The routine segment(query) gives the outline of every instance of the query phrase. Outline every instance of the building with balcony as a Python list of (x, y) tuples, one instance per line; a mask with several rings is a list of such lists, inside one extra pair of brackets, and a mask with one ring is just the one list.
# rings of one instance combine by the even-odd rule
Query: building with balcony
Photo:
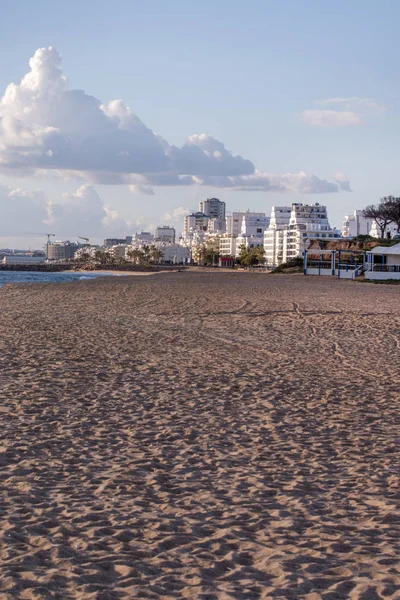
[(47, 243), (45, 247), (47, 255), (47, 259), (50, 261), (62, 261), (75, 258), (74, 257), (76, 250), (80, 248), (80, 244), (76, 242), (72, 242), (68, 240), (69, 241), (56, 241), (51, 243)]
[(184, 217), (184, 226), (183, 237), (188, 238), (190, 233), (196, 231), (200, 231), (205, 232), (207, 231), (208, 223), (210, 217), (206, 215), (202, 212), (198, 212), (190, 214)]
[(199, 203), (199, 211), (203, 213), (211, 219), (219, 219), (225, 222), (226, 210), (226, 203), (216, 198), (211, 198), (206, 200)]
[(318, 202), (313, 205), (304, 205), (300, 203), (293, 203), (292, 205), (289, 223), (283, 234), (283, 262), (289, 261), (303, 254), (304, 250), (308, 247), (310, 240), (316, 239), (329, 240), (336, 240), (341, 238), (341, 232), (330, 226), (328, 219), (326, 206), (320, 205)]
[(253, 213), (247, 212), (242, 216), (242, 220), (240, 232), (236, 240), (236, 258), (240, 253), (240, 249), (243, 245), (247, 250), (259, 246), (263, 246), (264, 242), (264, 232), (268, 227), (270, 222), (270, 218), (266, 217), (265, 213)]
[(271, 266), (275, 266), (281, 263), (283, 259), (283, 248), (284, 232), (289, 224), (291, 213), (291, 206), (281, 206), (277, 207), (273, 206), (271, 211), (271, 215), (269, 227), (264, 231), (264, 246), (266, 263)]
[(154, 242), (159, 242), (175, 244), (176, 232), (175, 228), (168, 226), (160, 226), (155, 229), (154, 238)]

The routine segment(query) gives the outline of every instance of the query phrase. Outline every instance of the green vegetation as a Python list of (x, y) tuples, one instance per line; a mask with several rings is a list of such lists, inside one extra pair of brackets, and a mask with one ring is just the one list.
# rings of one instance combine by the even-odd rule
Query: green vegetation
[(246, 267), (265, 264), (265, 251), (263, 246), (259, 246), (251, 248), (246, 248), (243, 244), (240, 248), (240, 253), (238, 259), (237, 259), (239, 264)]
[(297, 257), (285, 263), (283, 263), (271, 271), (271, 273), (275, 274), (276, 273), (286, 273), (284, 272), (290, 269), (291, 270), (295, 269), (299, 272), (301, 272), (303, 268), (303, 258), (301, 257)]
[(218, 262), (220, 257), (220, 253), (212, 249), (207, 249), (205, 252), (203, 260), (205, 266), (218, 266)]

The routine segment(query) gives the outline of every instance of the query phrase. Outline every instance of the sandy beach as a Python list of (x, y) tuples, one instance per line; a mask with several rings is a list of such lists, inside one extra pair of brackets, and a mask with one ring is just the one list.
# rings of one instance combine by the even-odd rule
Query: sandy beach
[(135, 277), (111, 277), (61, 284), (21, 284), (0, 288), (1, 431), (0, 436), (0, 600), (182, 598), (209, 600), (286, 598), (371, 600), (400, 598), (400, 447), (400, 287), (294, 275), (179, 272)]

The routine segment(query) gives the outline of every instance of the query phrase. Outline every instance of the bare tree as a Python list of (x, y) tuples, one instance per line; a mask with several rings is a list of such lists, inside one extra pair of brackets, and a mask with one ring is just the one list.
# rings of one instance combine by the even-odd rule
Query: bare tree
[(373, 219), (376, 223), (380, 232), (380, 238), (384, 238), (386, 230), (389, 224), (393, 222), (393, 219), (389, 203), (385, 198), (382, 198), (378, 205), (371, 205), (367, 206), (364, 210), (364, 215), (365, 217)]
[(384, 201), (391, 218), (391, 222), (395, 223), (398, 231), (400, 230), (400, 197), (394, 197), (390, 196), (381, 199), (383, 203)]

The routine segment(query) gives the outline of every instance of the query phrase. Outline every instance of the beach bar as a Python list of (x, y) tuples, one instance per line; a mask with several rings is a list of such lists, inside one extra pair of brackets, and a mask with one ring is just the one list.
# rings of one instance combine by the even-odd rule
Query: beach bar
[(400, 243), (390, 247), (380, 246), (375, 246), (372, 250), (367, 252), (368, 259), (367, 262), (367, 268), (365, 272), (365, 279), (376, 280), (400, 280)]

